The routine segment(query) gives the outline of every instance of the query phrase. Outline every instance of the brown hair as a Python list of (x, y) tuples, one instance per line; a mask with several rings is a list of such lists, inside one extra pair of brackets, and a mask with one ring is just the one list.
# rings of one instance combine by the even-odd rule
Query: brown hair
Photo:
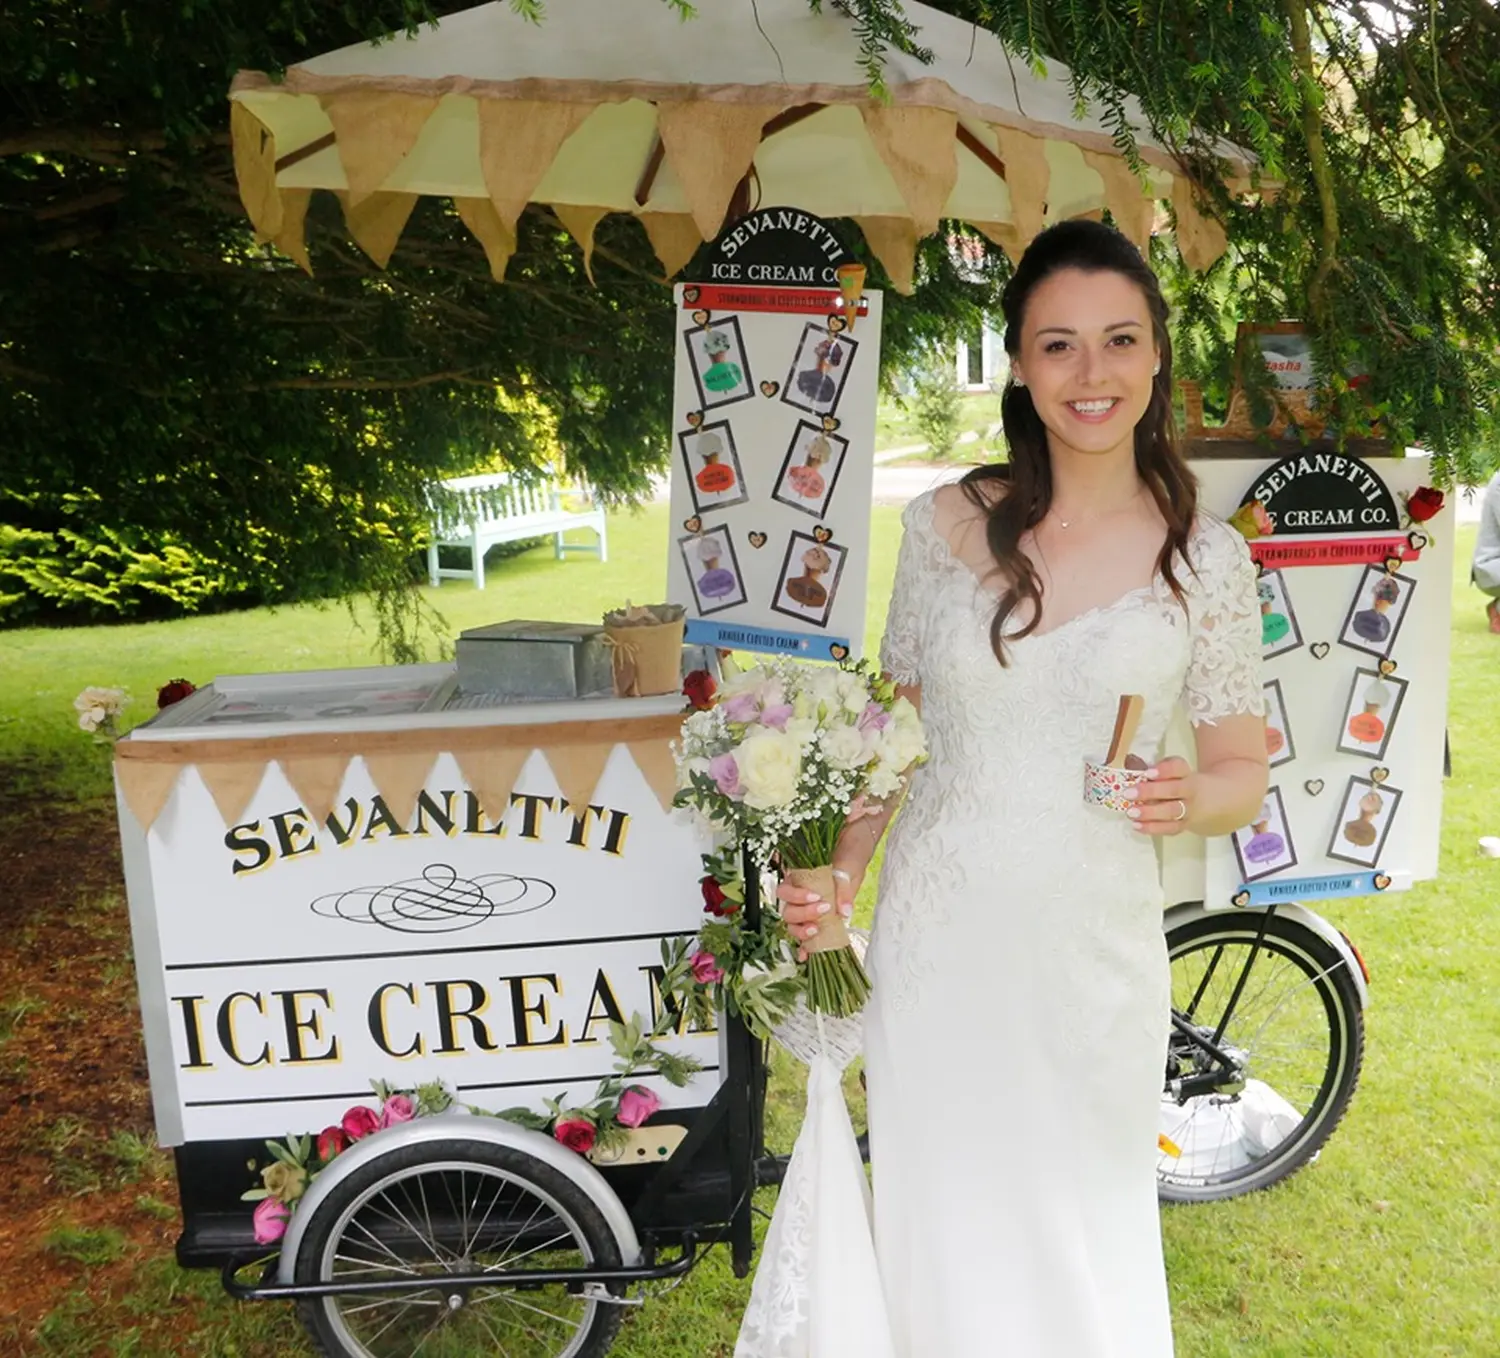
[[(1155, 568), (1181, 604), (1185, 598), (1173, 564), (1179, 557), (1189, 565), (1185, 549), (1197, 509), (1197, 484), (1176, 447), (1172, 416), (1172, 348), (1166, 325), (1168, 308), (1156, 276), (1134, 245), (1113, 227), (1087, 220), (1062, 222), (1040, 233), (1026, 250), (1002, 296), (1006, 350), (1013, 360), (1019, 351), (1022, 324), (1028, 302), (1039, 284), (1061, 269), (1117, 273), (1135, 283), (1146, 297), (1161, 363), (1148, 407), (1134, 431), (1135, 467), (1167, 525), (1167, 536)], [(1031, 634), (1040, 622), (1043, 590), (1036, 570), (1019, 545), (1023, 534), (1040, 522), (1051, 508), (1053, 488), (1046, 430), (1026, 388), (1008, 380), (1002, 398), (1002, 421), (1009, 452), (1009, 463), (975, 468), (960, 483), (968, 500), (986, 512), (986, 539), (1001, 575), (1009, 581), (990, 624), (990, 639), (996, 658), (1005, 665), (1005, 623), (1023, 601), (1031, 604), (1031, 619), (1013, 634), (1016, 640)], [(992, 502), (985, 482), (1007, 481), (1009, 491)]]

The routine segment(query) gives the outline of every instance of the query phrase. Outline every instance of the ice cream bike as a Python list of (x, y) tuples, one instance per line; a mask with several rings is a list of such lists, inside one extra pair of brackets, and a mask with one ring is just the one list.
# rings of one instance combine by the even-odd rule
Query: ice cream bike
[[(604, 1354), (634, 1294), (684, 1274), (709, 1242), (727, 1239), (738, 1275), (750, 1268), (752, 1192), (785, 1168), (763, 1145), (764, 1052), (739, 1023), (679, 1024), (663, 990), (667, 946), (698, 929), (702, 842), (669, 812), (680, 695), (617, 697), (585, 653), (598, 639), (551, 625), (509, 631), (503, 661), (221, 678), (118, 743), (116, 768), (120, 822), (158, 1137), (175, 1154), (183, 1207), (182, 1264), (218, 1268), (236, 1297), (295, 1300), (323, 1352), (369, 1358), (492, 1351), (543, 1358)], [(545, 202), (588, 253), (604, 212), (635, 213), (670, 277), (698, 252), (694, 281), (677, 285), (670, 597), (688, 610), (682, 670), (710, 663), (721, 647), (836, 661), (862, 652), (881, 295), (861, 287), (837, 232), (812, 212), (749, 202), (800, 203), (853, 218), (898, 289), (910, 289), (917, 241), (946, 217), (967, 220), (1014, 253), (1049, 220), (1101, 209), (1144, 242), (1159, 198), (1173, 199), (1184, 254), (1201, 267), (1224, 248), (1168, 154), (1142, 137), (1145, 191), (1096, 115), (1077, 121), (1065, 71), (1038, 78), (965, 24), (911, 2), (935, 61), (888, 105), (873, 102), (847, 15), (811, 15), (802, 0), (716, 8), (683, 26), (656, 0), (633, 0), (631, 39), (608, 59), (648, 68), (581, 72), (573, 34), (619, 26), (619, 0), (556, 0), (540, 29), (494, 4), (448, 18), (409, 41), (349, 49), (235, 86), (232, 130), (242, 196), (259, 233), (306, 265), (306, 205), (315, 188), (339, 192), (354, 240), (384, 265), (418, 193), (448, 197), (503, 279), (525, 203)], [(1441, 524), (1424, 546), (1396, 547), (1397, 527), (1355, 519), (1363, 543), (1318, 565), (1287, 557), (1273, 606), (1299, 644), (1278, 654), (1283, 738), (1302, 764), (1250, 838), (1167, 863), (1172, 947), (1207, 969), (1183, 999), (1164, 1097), (1163, 1156), (1189, 1196), (1258, 1187), (1312, 1152), (1352, 1085), (1363, 981), (1348, 943), (1295, 901), (1338, 891), (1304, 828), (1357, 772), (1396, 771), (1377, 808), (1350, 783), (1360, 874), (1337, 867), (1338, 881), (1387, 890), (1428, 874), (1436, 783), (1430, 755), (1441, 708), (1440, 585), (1426, 611), (1370, 594), (1402, 669), (1328, 685), (1332, 644), (1382, 628), (1334, 617), (1371, 564), (1392, 580), (1445, 576)], [(1326, 1036), (1309, 1088), (1264, 1101), (1253, 1137), (1233, 1112), (1259, 1048), (1230, 1024), (1245, 984), (1218, 992), (1235, 950), (1241, 979), (1273, 952), (1300, 975), (1279, 1015), (1310, 994)], [(560, 1113), (615, 1069), (609, 1036), (632, 1017), (669, 1027), (662, 1045), (700, 1068), (681, 1086), (649, 1070), (629, 1072), (654, 1108), (604, 1151), (561, 1138)], [(265, 1141), (346, 1126), (362, 1129), (305, 1188), (270, 1261), (243, 1193), (265, 1166)], [(1208, 506), (1228, 514), (1279, 459), (1262, 450), (1202, 464)], [(537, 1124), (450, 1110), (412, 1118), (409, 1104), (371, 1095), (371, 1080), (405, 1091), (438, 1081), (463, 1105), (530, 1110)], [(1352, 753), (1324, 749), (1339, 688), (1383, 729)], [(755, 872), (746, 872), (746, 916), (760, 910)], [(1393, 463), (1382, 484), (1399, 492), (1412, 472)], [(719, 83), (743, 93), (725, 102), (701, 93)]]

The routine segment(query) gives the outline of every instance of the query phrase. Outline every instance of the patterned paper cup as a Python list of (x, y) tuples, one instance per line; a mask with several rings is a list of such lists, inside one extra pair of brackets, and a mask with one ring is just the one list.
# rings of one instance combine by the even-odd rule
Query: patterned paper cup
[(1086, 803), (1118, 811), (1128, 810), (1135, 802), (1124, 795), (1127, 790), (1146, 779), (1147, 770), (1135, 770), (1110, 766), (1100, 763), (1086, 760), (1084, 771), (1084, 799)]

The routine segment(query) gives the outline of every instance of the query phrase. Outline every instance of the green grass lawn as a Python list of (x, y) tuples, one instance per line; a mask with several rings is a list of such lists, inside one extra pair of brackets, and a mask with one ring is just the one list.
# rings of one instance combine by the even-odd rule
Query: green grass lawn
[[(1003, 442), (997, 432), (994, 438), (987, 437), (991, 428), (998, 425), (1001, 417), (1000, 397), (991, 391), (962, 393), (959, 435), (976, 434), (979, 440), (960, 444), (953, 454), (965, 462), (982, 460), (999, 449)], [(883, 396), (878, 406), (875, 447), (880, 451), (924, 443), (925, 439), (917, 426), (914, 401), (909, 400), (903, 403), (890, 396)]]
[[(1477, 596), (1464, 582), (1474, 531), (1458, 535), (1450, 724), (1455, 774), (1446, 788), (1441, 876), (1404, 894), (1329, 903), (1324, 912), (1357, 941), (1374, 974), (1364, 1075), (1351, 1111), (1315, 1166), (1273, 1191), (1226, 1204), (1172, 1208), (1163, 1214), (1178, 1347), (1181, 1358), (1490, 1358), (1500, 1347), (1500, 864), (1475, 852), (1479, 835), (1500, 833), (1500, 639), (1488, 636)], [(373, 663), (374, 637), (367, 613), (301, 607), (159, 624), (0, 633), (0, 764), (17, 790), (69, 800), (100, 798), (109, 787), (105, 755), (75, 728), (70, 702), (84, 684), (126, 685), (136, 694), (135, 717), (146, 716), (154, 686), (180, 674), (202, 682), (220, 673)], [(237, 1305), (219, 1295), (215, 1276), (182, 1274), (165, 1251), (138, 1250), (89, 1214), (89, 1180), (58, 1182), (59, 1218), (46, 1247), (75, 1270), (76, 1287), (58, 1296), (40, 1332), (25, 1335), (0, 1318), (0, 1351), (55, 1354), (216, 1355), (254, 1358), (311, 1353), (286, 1308)], [(485, 593), (450, 583), (430, 597), (446, 617), (447, 631), (512, 617), (591, 619), (625, 598), (653, 601), (663, 593), (668, 516), (660, 506), (611, 523), (611, 563), (554, 562), (546, 549), (495, 564)], [(622, 1358), (728, 1358), (747, 1290), (718, 1250), (682, 1287), (631, 1316), (615, 1352)], [(104, 1161), (113, 1182), (138, 1183), (142, 1215), (171, 1214), (165, 1159), (123, 1144)], [(894, 566), (899, 510), (875, 510), (869, 636), (876, 636)], [(772, 1139), (787, 1147), (797, 1122), (797, 1073), (781, 1061), (771, 1111)], [(26, 996), (0, 994), (0, 1060), (9, 1029), (33, 1020)], [(1037, 1127), (1036, 1174), (1067, 1176), (1071, 1167), (1048, 1156), (1046, 1126)], [(951, 1108), (932, 1110), (935, 1155), (961, 1112), (961, 1090)], [(129, 1269), (106, 1289), (91, 1283), (91, 1263), (123, 1258)], [(153, 1347), (146, 1316), (177, 1315), (167, 1347)], [(53, 1128), (60, 1165), (76, 1161), (77, 1128)], [(111, 914), (123, 969), (122, 905), (117, 895), (95, 906)]]

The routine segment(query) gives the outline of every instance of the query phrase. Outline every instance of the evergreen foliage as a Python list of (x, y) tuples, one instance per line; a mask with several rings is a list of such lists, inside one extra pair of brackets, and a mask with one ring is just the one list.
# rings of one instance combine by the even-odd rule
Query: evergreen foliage
[[(483, 255), (445, 202), (420, 201), (389, 270), (377, 270), (346, 238), (332, 197), (317, 195), (308, 229), (316, 279), (252, 240), (235, 188), (227, 135), (227, 84), (237, 68), (275, 69), (309, 54), (418, 25), (464, 4), (395, 0), (331, 6), (311, 0), (187, 0), (175, 6), (11, 0), (0, 11), (0, 517), (0, 622), (34, 614), (146, 613), (382, 589), (389, 628), (409, 631), (412, 605), (396, 596), (413, 575), (426, 484), (440, 475), (565, 460), (616, 501), (640, 495), (669, 452), (671, 298), (639, 225), (620, 216), (600, 223), (593, 288), (573, 242), (546, 208), (527, 209), (506, 286), (491, 283)], [(1495, 434), (1500, 136), (1492, 111), (1500, 79), (1500, 13), (1489, 0), (1235, 0), (1066, 0), (940, 0), (939, 7), (994, 30), (1028, 61), (1065, 60), (1080, 98), (1100, 103), (1127, 142), (1119, 89), (1138, 95), (1156, 132), (1193, 158), (1217, 135), (1251, 146), (1285, 187), (1275, 201), (1217, 202), (1231, 229), (1231, 254), (1204, 277), (1184, 273), (1164, 245), (1157, 252), (1179, 310), (1180, 373), (1203, 379), (1211, 404), (1226, 394), (1235, 321), (1304, 316), (1316, 324), (1318, 360), (1337, 386), (1362, 367), (1395, 439), (1419, 438), (1471, 476)], [(978, 269), (937, 237), (923, 244), (915, 298), (890, 297), (883, 343), (888, 369), (977, 325), (1008, 269), (992, 251)], [(853, 17), (876, 90), (889, 52), (921, 60), (922, 35), (899, 0), (807, 0)], [(510, 0), (520, 14), (550, 22), (542, 0)], [(845, 239), (886, 283), (850, 225)], [(1353, 422), (1367, 417), (1357, 399), (1341, 393)], [(661, 0), (692, 22), (686, 0)]]

